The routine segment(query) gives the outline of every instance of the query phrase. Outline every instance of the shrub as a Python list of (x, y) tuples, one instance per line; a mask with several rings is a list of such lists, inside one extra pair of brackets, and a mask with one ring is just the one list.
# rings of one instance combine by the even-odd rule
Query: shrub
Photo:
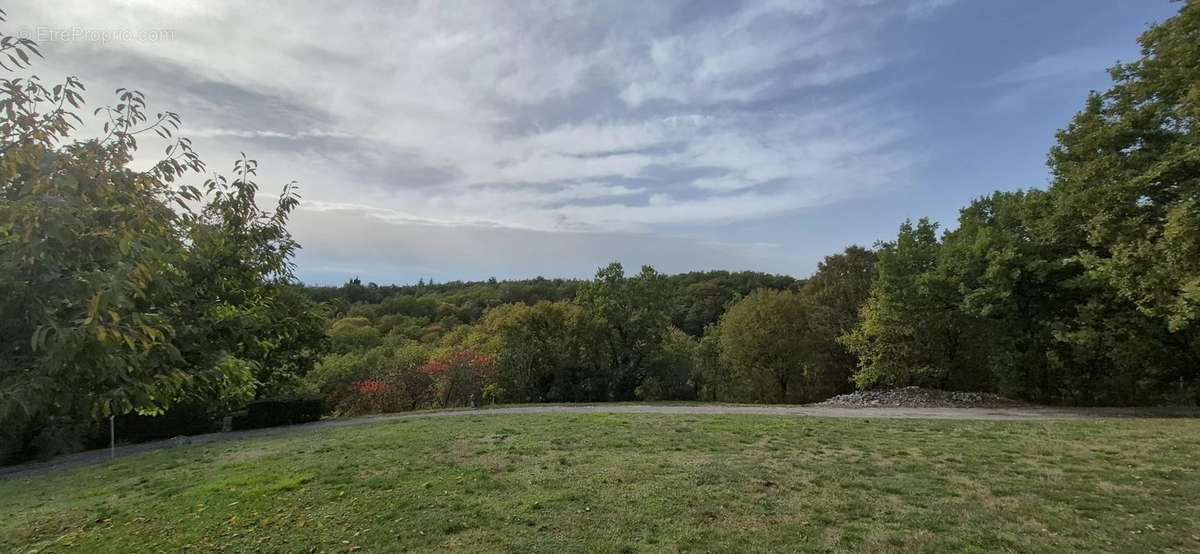
[(417, 370), (429, 360), (430, 352), (428, 347), (411, 340), (389, 338), (387, 345), (359, 352), (331, 355), (322, 360), (308, 378), (310, 385), (324, 398), (333, 413), (341, 415), (403, 411), (426, 407), (433, 403), (433, 378)]
[[(158, 415), (143, 415), (132, 413), (117, 417), (115, 421), (116, 439), (121, 442), (141, 442), (164, 439), (182, 435), (196, 435), (220, 431), (220, 425), (217, 414), (213, 413), (209, 407), (192, 404), (175, 406)], [(109, 444), (109, 427), (107, 421), (100, 421), (89, 446), (99, 447)]]
[(254, 401), (247, 406), (245, 413), (234, 417), (233, 422), (233, 429), (240, 430), (261, 428), (304, 423), (320, 420), (325, 406), (323, 400), (319, 398), (298, 398), (294, 399), (267, 399)]
[(495, 382), (495, 366), (492, 358), (470, 351), (456, 351), (439, 359), (431, 360), (420, 368), (420, 372), (433, 378), (438, 406), (462, 406), (473, 400), (481, 400), (485, 386)]

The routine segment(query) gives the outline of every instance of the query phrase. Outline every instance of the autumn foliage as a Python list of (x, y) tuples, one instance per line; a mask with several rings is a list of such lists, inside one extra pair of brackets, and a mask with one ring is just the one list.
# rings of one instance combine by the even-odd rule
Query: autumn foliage
[(484, 387), (496, 381), (496, 370), (494, 360), (490, 357), (471, 351), (456, 351), (442, 358), (431, 360), (420, 368), (419, 371), (433, 378), (433, 386), (438, 404), (444, 406), (476, 404), (482, 399)]

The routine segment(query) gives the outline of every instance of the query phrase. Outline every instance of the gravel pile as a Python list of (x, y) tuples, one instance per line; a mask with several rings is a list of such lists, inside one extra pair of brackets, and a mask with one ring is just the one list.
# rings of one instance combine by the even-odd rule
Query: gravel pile
[(859, 391), (852, 393), (833, 397), (816, 405), (822, 406), (849, 407), (929, 408), (1000, 408), (1021, 406), (1025, 403), (986, 393), (945, 391), (912, 386), (896, 389)]

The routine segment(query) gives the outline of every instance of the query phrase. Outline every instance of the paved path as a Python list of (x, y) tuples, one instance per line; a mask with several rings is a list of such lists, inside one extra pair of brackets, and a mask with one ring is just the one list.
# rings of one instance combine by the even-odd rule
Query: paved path
[[(518, 414), (592, 414), (596, 413), (701, 415), (746, 414), (785, 416), (878, 419), (989, 420), (996, 421), (1082, 420), (1112, 417), (1135, 417), (1143, 415), (1179, 415), (1174, 413), (1119, 409), (1066, 409), (1039, 407), (1001, 408), (895, 408), (873, 407), (851, 408), (814, 405), (796, 406), (747, 406), (725, 405), (594, 404), (590, 405), (545, 405), (502, 407), (473, 410), (424, 411), (340, 419), (331, 419), (300, 425), (224, 433), (216, 433), (187, 437), (192, 445), (253, 438), (279, 436), (323, 429), (358, 426), (407, 419)], [(98, 464), (110, 460), (110, 451), (105, 449), (70, 454), (46, 461), (0, 468), (0, 479), (19, 478), (47, 471)], [(115, 456), (120, 457), (176, 446), (172, 439), (116, 447)]]

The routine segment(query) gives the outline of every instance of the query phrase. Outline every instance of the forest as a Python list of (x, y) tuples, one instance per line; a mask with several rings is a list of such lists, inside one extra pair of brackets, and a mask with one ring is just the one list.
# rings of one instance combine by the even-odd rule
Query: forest
[[(674, 275), (611, 263), (589, 280), (540, 279), (389, 286), (352, 280), (341, 286), (305, 286), (295, 278), (293, 257), (300, 246), (287, 231), (288, 217), (302, 200), (291, 184), (268, 210), (261, 207), (253, 159), (237, 160), (228, 176), (213, 176), (179, 131), (180, 115), (150, 111), (141, 92), (120, 89), (114, 105), (84, 110), (84, 85), (74, 78), (50, 85), (26, 73), (41, 55), (32, 40), (3, 35), (0, 57), (11, 76), (0, 81), (0, 459), (9, 461), (76, 450), (90, 444), (111, 416), (151, 418), (180, 414), (212, 421), (257, 399), (321, 397), (327, 414), (346, 415), (497, 403), (693, 400), (803, 404), (859, 388), (916, 386), (990, 392), (1037, 403), (1067, 405), (1195, 405), (1200, 399), (1200, 7), (1186, 2), (1177, 15), (1140, 36), (1141, 58), (1111, 68), (1112, 85), (1083, 99), (1082, 108), (1059, 132), (1047, 159), (1052, 182), (1043, 189), (1007, 190), (976, 199), (945, 225), (927, 219), (899, 222), (896, 237), (830, 254), (805, 278), (749, 272), (705, 271)], [(104, 119), (101, 137), (81, 136), (79, 113)], [(166, 154), (154, 165), (132, 163), (147, 140)]]

